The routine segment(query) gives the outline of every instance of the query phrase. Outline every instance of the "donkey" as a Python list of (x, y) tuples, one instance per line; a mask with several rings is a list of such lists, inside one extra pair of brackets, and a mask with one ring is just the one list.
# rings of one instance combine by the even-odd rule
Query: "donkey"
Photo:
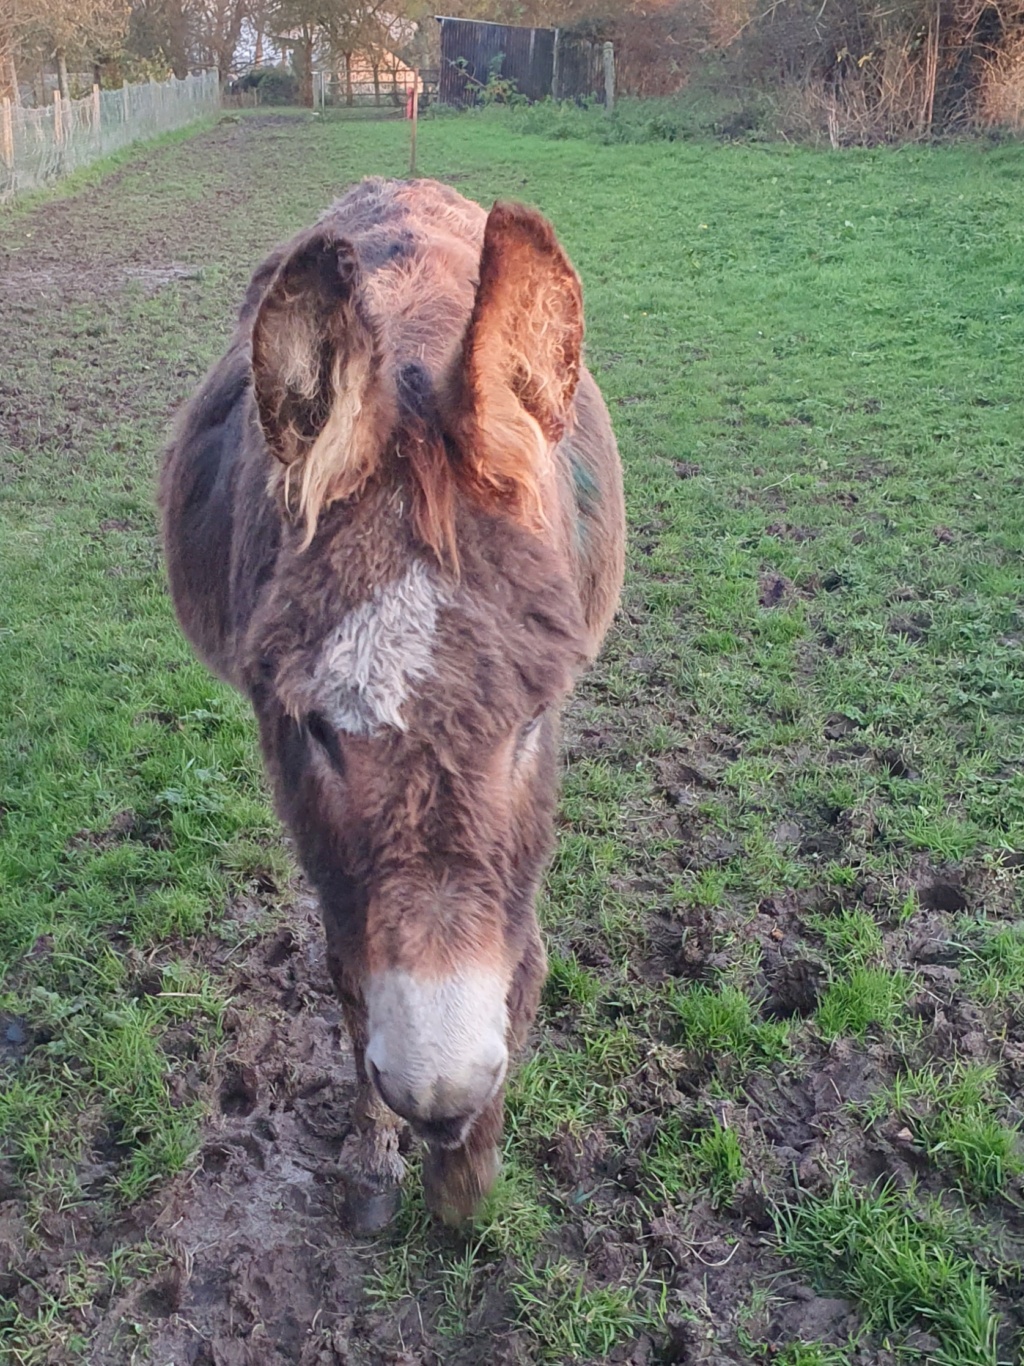
[(310, 228), (273, 252), (251, 277), (232, 342), (180, 413), (163, 457), (159, 498), (170, 587), (181, 626), (200, 658), (252, 703), (278, 810), (320, 900), (330, 969), (352, 1042), (358, 1078), (350, 1215), (363, 1230), (383, 1226), (398, 1206), (403, 1121), (426, 1143), (422, 1177), (430, 1210), (449, 1224), (470, 1218), (497, 1177), (507, 1063), (534, 1018), (547, 967), (534, 902), (553, 840), (559, 709), (610, 625), (621, 589), (625, 538), (621, 466), (606, 407), (581, 358), (583, 320), (580, 282), (548, 222), (529, 208), (499, 203), (488, 213), (438, 182), (370, 179), (351, 189)]

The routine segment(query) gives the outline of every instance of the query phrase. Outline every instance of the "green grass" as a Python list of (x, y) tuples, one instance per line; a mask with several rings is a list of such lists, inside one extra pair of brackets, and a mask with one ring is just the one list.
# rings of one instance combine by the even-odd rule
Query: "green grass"
[(757, 1021), (750, 998), (736, 987), (726, 986), (717, 989), (696, 985), (673, 993), (669, 1001), (677, 1018), (681, 1044), (687, 1049), (710, 1054), (722, 1070), (747, 1070), (756, 1063), (780, 1059), (785, 1056), (788, 1030), (783, 1023)]
[[(749, 1187), (787, 1210), (781, 1242), (817, 1285), (858, 1305), (869, 1348), (924, 1321), (951, 1363), (993, 1362), (994, 1325), (1016, 1287), (977, 1250), (1021, 1238), (1016, 1110), (1004, 1100), (1024, 1009), (1021, 874), (1008, 855), (1024, 852), (1024, 619), (1019, 586), (1024, 504), (1020, 467), (1024, 194), (1019, 146), (911, 148), (830, 155), (788, 146), (722, 145), (690, 138), (648, 139), (665, 110), (624, 107), (614, 125), (572, 110), (423, 121), (419, 165), (483, 203), (516, 194), (549, 213), (585, 281), (589, 362), (609, 403), (625, 461), (631, 533), (624, 608), (598, 667), (571, 704), (558, 845), (541, 906), (553, 964), (535, 1044), (510, 1083), (506, 1177), (476, 1229), (459, 1243), (429, 1227), (415, 1188), (394, 1239), (365, 1252), (368, 1304), (382, 1326), (415, 1300), (440, 1355), (472, 1357), (481, 1319), (515, 1335), (525, 1361), (597, 1360), (647, 1334), (656, 1357), (668, 1332), (691, 1320), (735, 1353), (749, 1283), (772, 1284), (778, 1263)], [(223, 1033), (231, 954), (288, 913), (290, 867), (267, 803), (247, 709), (189, 656), (164, 595), (152, 506), (153, 457), (170, 411), (222, 344), (252, 264), (358, 174), (404, 172), (406, 128), (297, 121), (231, 124), (119, 162), (114, 175), (0, 220), (8, 274), (55, 267), (40, 245), (59, 235), (69, 273), (8, 324), (0, 489), (0, 1018), (23, 1042), (0, 1054), (0, 1176), (14, 1191), (30, 1239), (62, 1210), (117, 1215), (189, 1166), (204, 1121), (202, 1083)], [(913, 1190), (899, 1198), (837, 1181), (832, 1194), (793, 1186), (792, 1132), (830, 1179), (849, 1137), (825, 1104), (866, 1056), (913, 1136), (927, 1185), (976, 1231), (973, 1244)], [(15, 1361), (91, 1358), (78, 1307), (115, 1265), (98, 1257), (86, 1283), (64, 1262), (35, 1310), (0, 1306), (0, 1351)], [(793, 1366), (832, 1366), (845, 1358), (815, 1333), (768, 1358)], [(191, 271), (151, 293), (119, 272), (136, 259)], [(951, 1067), (932, 1073), (925, 1047), (942, 1012)], [(786, 983), (797, 970), (816, 973), (816, 992), (788, 1004)], [(966, 902), (945, 910), (929, 888), (952, 877)], [(942, 942), (937, 968), (913, 948), (923, 932)], [(968, 1031), (979, 1071), (951, 1068)], [(718, 1268), (703, 1303), (700, 1257)], [(690, 1229), (683, 1213), (699, 1201), (706, 1223)], [(747, 1355), (769, 1351), (766, 1322)]]
[(509, 1099), (509, 1121), (512, 1129), (543, 1137), (562, 1127), (579, 1129), (613, 1113), (626, 1103), (626, 1086), (639, 1061), (638, 1042), (634, 1034), (625, 1028), (597, 1030), (584, 1036), (580, 1049), (539, 1052), (525, 1061), (512, 1080)]
[(671, 1203), (692, 1192), (706, 1192), (713, 1206), (719, 1210), (732, 1204), (738, 1184), (748, 1175), (741, 1144), (735, 1131), (713, 1116), (711, 1125), (686, 1137), (683, 1124), (676, 1117), (669, 1117), (659, 1129), (651, 1151), (645, 1155), (643, 1166), (654, 1200), (661, 1198)]
[(910, 988), (910, 983), (902, 976), (881, 968), (855, 967), (848, 976), (831, 983), (821, 1002), (816, 1017), (819, 1029), (826, 1040), (845, 1035), (863, 1037), (871, 1030), (893, 1031), (899, 1022)]
[(755, 1350), (756, 1354), (751, 1360), (770, 1360), (773, 1366), (850, 1366), (850, 1356), (843, 1349), (819, 1342), (795, 1342), (786, 1345), (779, 1350)]
[(86, 189), (100, 184), (113, 173), (137, 160), (141, 153), (165, 148), (194, 137), (211, 128), (220, 116), (214, 113), (202, 117), (189, 124), (126, 146), (76, 170), (47, 187), (18, 194), (17, 198), (6, 201), (0, 206), (0, 212), (8, 218), (27, 215), (45, 204), (66, 199)]
[(868, 1123), (895, 1115), (910, 1127), (914, 1139), (923, 1146), (932, 1162), (950, 1171), (976, 1198), (992, 1197), (1005, 1189), (1008, 1180), (1024, 1171), (1024, 1152), (1019, 1124), (1007, 1124), (1000, 1118), (1008, 1099), (1000, 1094), (997, 1081), (998, 1069), (993, 1065), (959, 1064), (945, 1072), (932, 1067), (899, 1076), (864, 1109)]
[(884, 940), (878, 924), (861, 909), (842, 911), (836, 916), (810, 916), (805, 922), (806, 928), (821, 937), (829, 962), (849, 968), (860, 968), (880, 961), (884, 954)]
[(830, 1194), (782, 1213), (781, 1228), (783, 1247), (796, 1261), (863, 1305), (870, 1325), (900, 1332), (923, 1322), (942, 1344), (933, 1358), (937, 1366), (998, 1366), (997, 1341), (998, 1321), (986, 1281), (960, 1249), (937, 1208), (927, 1217), (909, 1207), (890, 1189), (861, 1192), (841, 1181)]
[[(602, 105), (578, 106), (569, 102), (553, 103), (547, 102), (531, 107), (519, 107), (509, 116), (520, 131), (560, 141), (579, 140), (605, 145), (679, 141), (705, 138), (709, 135), (736, 128), (736, 132), (754, 138), (764, 137), (759, 125), (768, 122), (771, 111), (767, 102), (756, 96), (726, 93), (723, 80), (716, 81), (695, 79), (676, 97), (653, 100), (619, 98), (610, 118)], [(737, 115), (744, 115), (742, 124), (737, 123)]]
[(982, 1001), (1018, 1006), (1024, 994), (1024, 925), (1018, 923), (994, 928), (989, 926), (969, 927), (968, 946), (963, 969), (966, 980)]
[(639, 1309), (634, 1288), (628, 1285), (588, 1288), (580, 1266), (566, 1258), (525, 1272), (515, 1284), (513, 1292), (521, 1321), (536, 1344), (538, 1361), (556, 1363), (604, 1359), (614, 1345), (635, 1337), (640, 1330), (651, 1325), (650, 1317)]

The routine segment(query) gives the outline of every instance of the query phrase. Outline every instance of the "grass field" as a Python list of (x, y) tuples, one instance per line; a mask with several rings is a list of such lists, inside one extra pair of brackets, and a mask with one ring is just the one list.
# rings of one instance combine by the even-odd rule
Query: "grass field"
[(70, 194), (0, 218), (0, 966), (0, 1359), (18, 1363), (356, 1363), (773, 1362), (780, 1366), (1019, 1363), (1024, 1336), (1024, 1113), (1024, 585), (1024, 396), (1024, 150), (1016, 144), (825, 154), (788, 147), (685, 143), (618, 146), (521, 134), (502, 116), (423, 123), (419, 167), (481, 201), (521, 196), (552, 217), (586, 284), (590, 363), (609, 401), (626, 463), (631, 532), (628, 584), (618, 627), (570, 711), (560, 839), (542, 907), (553, 965), (535, 1041), (512, 1083), (506, 1175), (486, 1219), (466, 1237), (430, 1227), (414, 1185), (395, 1232), (360, 1244), (343, 1232), (336, 1175), (353, 1087), (310, 904), (268, 809), (247, 709), (191, 660), (164, 594), (152, 506), (154, 457), (169, 415), (219, 349), (255, 261), (357, 176), (404, 172), (406, 128), (277, 117), (237, 119), (141, 153)]

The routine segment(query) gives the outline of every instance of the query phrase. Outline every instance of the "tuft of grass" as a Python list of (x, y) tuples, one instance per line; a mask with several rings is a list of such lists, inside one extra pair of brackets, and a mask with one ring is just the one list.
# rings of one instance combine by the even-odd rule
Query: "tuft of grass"
[(815, 1016), (819, 1030), (824, 1038), (831, 1039), (844, 1035), (865, 1036), (870, 1029), (890, 1031), (896, 1027), (902, 1009), (910, 991), (909, 978), (882, 968), (856, 967), (847, 976), (831, 983), (823, 996)]
[(983, 925), (980, 935), (975, 929), (967, 945), (961, 971), (965, 982), (982, 1001), (1003, 1004), (1024, 998), (1024, 924), (1010, 924), (994, 929)]
[(512, 1286), (512, 1295), (517, 1307), (519, 1321), (534, 1341), (537, 1361), (548, 1363), (575, 1362), (604, 1359), (616, 1344), (634, 1338), (643, 1330), (658, 1326), (664, 1309), (651, 1310), (642, 1308), (637, 1285), (590, 1286), (583, 1268), (568, 1257), (524, 1269)]
[(770, 1360), (773, 1366), (850, 1366), (850, 1357), (848, 1353), (839, 1348), (818, 1342), (798, 1342), (785, 1345), (779, 1351), (771, 1353)]
[(933, 1162), (950, 1170), (973, 1196), (986, 1200), (1002, 1191), (1010, 1178), (1024, 1171), (1020, 1126), (1003, 1122), (999, 1114), (1006, 1104), (997, 1087), (997, 1065), (959, 1064), (947, 1073), (931, 1067), (897, 1076), (891, 1087), (884, 1090), (863, 1109), (868, 1123), (896, 1113), (903, 1120)]
[(755, 1066), (781, 1060), (787, 1056), (789, 1029), (784, 1022), (768, 1022), (757, 1019), (750, 998), (737, 987), (727, 985), (717, 988), (698, 984), (673, 988), (667, 1000), (678, 1025), (681, 1044), (692, 1051), (709, 1054), (716, 1068), (721, 1067), (724, 1073), (745, 1071)]
[(872, 917), (860, 909), (845, 909), (833, 916), (823, 915), (807, 916), (806, 927), (821, 938), (829, 961), (848, 970), (862, 968), (879, 961), (884, 948), (881, 931)]
[(440, 1331), (451, 1338), (464, 1331), (477, 1300), (481, 1278), (491, 1275), (496, 1266), (506, 1261), (517, 1266), (534, 1262), (553, 1223), (550, 1209), (540, 1201), (533, 1172), (516, 1162), (513, 1151), (508, 1149), (497, 1184), (467, 1234), (455, 1243), (437, 1228), (427, 1210), (413, 1169), (393, 1237), (376, 1258), (363, 1285), (369, 1302), (376, 1309), (391, 1311), (401, 1302), (411, 1300), (436, 1309)]
[(508, 1125), (510, 1132), (524, 1138), (549, 1137), (560, 1129), (578, 1132), (624, 1109), (628, 1100), (628, 1083), (641, 1058), (636, 1034), (623, 1024), (613, 1027), (598, 1027), (582, 1034), (578, 1048), (545, 1048), (523, 1062), (511, 1076), (508, 1093)]
[(732, 1203), (738, 1185), (746, 1175), (741, 1146), (736, 1131), (723, 1125), (716, 1118), (711, 1127), (700, 1131), (693, 1140), (693, 1158), (696, 1175), (707, 1184), (713, 1205), (717, 1210)]
[(555, 952), (549, 955), (548, 977), (545, 983), (544, 992), (547, 1009), (553, 1014), (563, 1011), (572, 1015), (575, 1020), (593, 1021), (597, 1005), (606, 996), (607, 987), (594, 972), (580, 965), (575, 952), (564, 956)]
[(675, 1203), (687, 1192), (707, 1191), (714, 1209), (727, 1208), (734, 1199), (737, 1186), (747, 1174), (741, 1145), (737, 1133), (713, 1116), (711, 1125), (688, 1135), (680, 1118), (672, 1115), (661, 1125), (650, 1148), (642, 1154), (641, 1164), (650, 1191), (656, 1198)]
[(973, 1262), (960, 1251), (950, 1229), (937, 1210), (927, 1216), (913, 1210), (891, 1186), (858, 1191), (848, 1180), (839, 1180), (829, 1195), (808, 1198), (779, 1212), (778, 1225), (783, 1250), (834, 1292), (860, 1301), (869, 1327), (903, 1333), (921, 1323), (942, 1344), (934, 1359), (936, 1366), (999, 1366), (997, 1344), (999, 1325), (990, 1287)]

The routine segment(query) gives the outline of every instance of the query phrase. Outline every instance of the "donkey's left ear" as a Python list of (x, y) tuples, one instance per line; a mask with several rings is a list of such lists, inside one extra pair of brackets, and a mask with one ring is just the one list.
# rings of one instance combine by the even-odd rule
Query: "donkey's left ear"
[(495, 204), (487, 220), (475, 304), (464, 343), (457, 433), (463, 453), (481, 484), (503, 495), (518, 511), (530, 511), (525, 505), (539, 500), (539, 464), (550, 458), (550, 449), (566, 431), (579, 378), (584, 325), (580, 282), (550, 225), (541, 215), (521, 205)]

